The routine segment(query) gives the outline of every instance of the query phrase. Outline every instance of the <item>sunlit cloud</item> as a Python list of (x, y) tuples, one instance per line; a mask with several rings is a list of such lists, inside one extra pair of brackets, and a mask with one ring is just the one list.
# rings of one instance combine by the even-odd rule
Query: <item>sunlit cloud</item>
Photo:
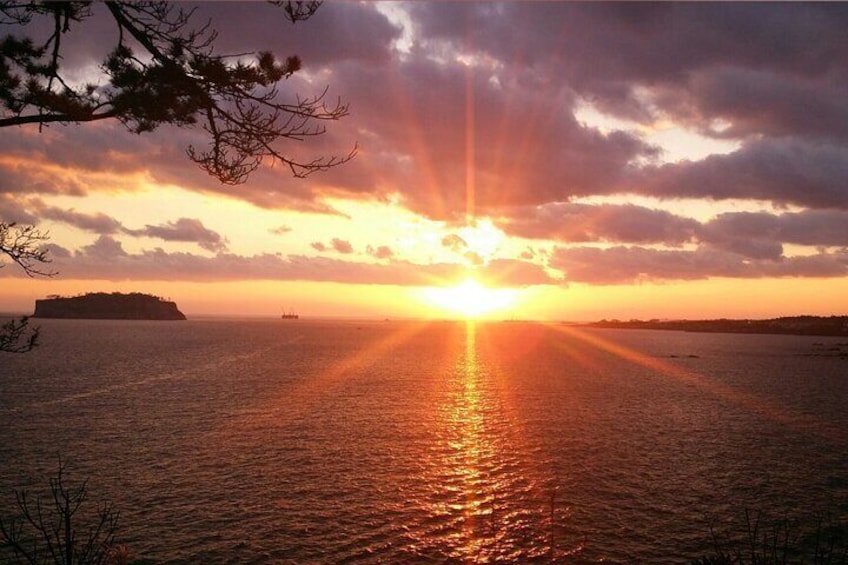
[[(345, 283), (414, 286), (453, 285), (469, 277), (471, 273), (464, 265), (453, 263), (436, 263), (422, 264), (396, 260), (380, 263), (349, 261), (320, 256), (265, 254), (246, 256), (221, 251), (212, 257), (184, 252), (169, 252), (160, 248), (134, 253), (127, 252), (120, 241), (108, 235), (102, 235), (96, 241), (75, 251), (53, 244), (48, 247), (54, 259), (52, 265), (59, 273), (59, 279), (125, 281), (130, 280), (183, 281), (203, 282), (248, 280), (341, 282)], [(507, 287), (546, 284), (558, 284), (558, 280), (549, 276), (539, 265), (515, 260), (497, 260), (473, 270), (474, 276), (490, 284)], [(0, 277), (16, 276), (12, 269), (0, 269)]]
[(333, 238), (331, 241), (331, 247), (337, 252), (343, 254), (348, 254), (353, 253), (353, 248), (350, 242), (348, 241), (337, 238)]
[(393, 257), (394, 253), (392, 249), (388, 246), (382, 245), (375, 247), (368, 245), (367, 250), (368, 254), (378, 259), (389, 259)]
[[(484, 285), (561, 285), (566, 281), (599, 285), (731, 278), (845, 277), (848, 242), (848, 126), (845, 28), (848, 12), (841, 4), (673, 3), (650, 4), (509, 2), (500, 4), (399, 2), (390, 4), (325, 3), (311, 21), (279, 31), (273, 7), (262, 4), (213, 3), (200, 9), (217, 27), (222, 51), (245, 54), (261, 49), (300, 56), (305, 67), (281, 86), (281, 97), (324, 91), (350, 104), (351, 113), (321, 137), (285, 146), (296, 156), (346, 153), (356, 143), (360, 149), (354, 162), (306, 179), (293, 179), (282, 167), (261, 167), (243, 187), (223, 186), (187, 161), (184, 147), (201, 142), (201, 131), (166, 127), (146, 135), (129, 135), (119, 122), (6, 130), (0, 141), (0, 220), (51, 225), (78, 238), (54, 241), (53, 254), (63, 276), (196, 281), (233, 280), (305, 280), (454, 287), (470, 276)], [(184, 210), (132, 209), (132, 196), (165, 190), (215, 202), (217, 211), (238, 202), (238, 214), (230, 218)], [(91, 79), (99, 56), (112, 42), (101, 21), (62, 62), (73, 76)], [(390, 234), (383, 221), (400, 210), (404, 215)], [(384, 210), (379, 223), (356, 206)], [(98, 208), (120, 195), (121, 206)], [(267, 218), (254, 226), (253, 210)]]

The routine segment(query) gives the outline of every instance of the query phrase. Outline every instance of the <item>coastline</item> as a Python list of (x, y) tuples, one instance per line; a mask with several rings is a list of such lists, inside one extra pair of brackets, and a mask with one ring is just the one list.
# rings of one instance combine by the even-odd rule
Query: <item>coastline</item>
[(848, 316), (791, 316), (769, 319), (756, 320), (750, 319), (677, 320), (605, 320), (579, 324), (584, 327), (627, 329), (643, 329), (711, 333), (773, 334), (848, 337)]

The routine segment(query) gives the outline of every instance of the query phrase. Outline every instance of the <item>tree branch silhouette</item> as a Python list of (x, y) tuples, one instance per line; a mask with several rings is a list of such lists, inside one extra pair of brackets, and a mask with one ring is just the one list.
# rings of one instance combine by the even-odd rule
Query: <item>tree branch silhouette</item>
[[(34, 226), (19, 226), (14, 223), (0, 222), (0, 254), (6, 255), (30, 277), (40, 276), (53, 277), (56, 273), (40, 266), (51, 262), (47, 249), (42, 246), (49, 238), (49, 234), (41, 231)], [(29, 328), (29, 318), (25, 316), (18, 319), (13, 319), (0, 326), (0, 352), (17, 353), (23, 353), (29, 351), (38, 344), (39, 328)], [(6, 265), (0, 262), (0, 269)]]
[[(301, 69), (301, 60), (295, 55), (280, 61), (268, 50), (250, 54), (224, 55), (215, 52), (216, 31), (209, 22), (194, 26), (195, 8), (185, 9), (178, 3), (166, 2), (48, 2), (14, 2), (0, 0), (0, 23), (23, 26), (36, 18), (50, 18), (53, 33), (40, 45), (31, 38), (8, 34), (0, 42), (0, 127), (58, 123), (83, 123), (117, 118), (130, 132), (139, 134), (152, 131), (162, 125), (196, 127), (205, 132), (208, 143), (205, 147), (188, 146), (187, 156), (223, 184), (242, 184), (265, 160), (284, 164), (298, 178), (345, 163), (356, 155), (356, 145), (347, 154), (302, 158), (285, 151), (281, 140), (301, 141), (326, 133), (326, 123), (339, 120), (349, 114), (348, 105), (339, 100), (327, 100), (327, 89), (317, 95), (304, 97), (282, 93), (281, 84)], [(105, 84), (72, 84), (61, 65), (64, 36), (92, 17), (92, 9), (105, 9), (117, 26), (117, 43), (101, 63)], [(281, 9), (283, 17), (293, 23), (310, 18), (320, 6), (320, 1), (270, 2)]]

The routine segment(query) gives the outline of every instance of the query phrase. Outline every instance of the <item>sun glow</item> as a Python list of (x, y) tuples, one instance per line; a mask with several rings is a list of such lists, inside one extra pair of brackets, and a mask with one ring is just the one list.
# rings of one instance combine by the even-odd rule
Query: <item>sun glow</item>
[(518, 291), (513, 289), (495, 289), (485, 287), (473, 279), (468, 279), (453, 287), (428, 288), (423, 290), (423, 300), (435, 307), (468, 318), (475, 318), (507, 309), (515, 303)]

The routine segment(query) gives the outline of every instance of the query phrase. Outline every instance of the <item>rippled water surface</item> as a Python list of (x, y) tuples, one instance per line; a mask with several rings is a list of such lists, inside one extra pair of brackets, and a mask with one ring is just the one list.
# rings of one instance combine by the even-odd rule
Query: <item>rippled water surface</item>
[(787, 515), (822, 513), (848, 518), (848, 360), (839, 354), (847, 345), (830, 338), (579, 329), (563, 325), (296, 321), (193, 321), (178, 323), (44, 320), (42, 346), (30, 354), (0, 356), (0, 512), (11, 513), (14, 488), (38, 488), (56, 469), (59, 455), (67, 462), (70, 482), (88, 477), (92, 500), (112, 500), (121, 512), (120, 538), (138, 555), (159, 563), (632, 563), (684, 563), (710, 549), (710, 523), (738, 517), (746, 508)]

